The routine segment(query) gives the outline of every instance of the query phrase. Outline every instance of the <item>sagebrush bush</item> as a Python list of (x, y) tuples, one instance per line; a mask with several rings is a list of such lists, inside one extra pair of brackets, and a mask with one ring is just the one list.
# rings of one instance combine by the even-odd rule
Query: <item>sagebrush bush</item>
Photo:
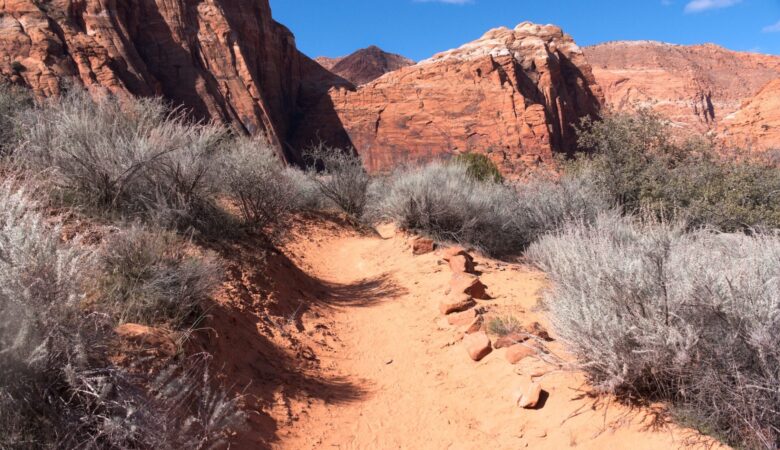
[(113, 366), (108, 357), (113, 337), (113, 322), (105, 310), (88, 308), (88, 299), (102, 293), (93, 291), (95, 278), (100, 271), (100, 259), (78, 242), (63, 243), (57, 226), (49, 227), (32, 200), (33, 193), (9, 180), (0, 185), (0, 449), (74, 448), (94, 449), (181, 448), (212, 448), (224, 444), (230, 430), (241, 423), (243, 416), (238, 406), (238, 399), (215, 387), (208, 378), (204, 363), (175, 362), (153, 380)]
[(235, 200), (246, 223), (260, 229), (283, 219), (298, 203), (299, 190), (296, 184), (297, 179), (293, 178), (265, 139), (240, 137), (231, 142), (231, 148), (226, 150), (221, 157), (220, 171), (222, 188)]
[(487, 324), (487, 330), (491, 333), (502, 337), (510, 335), (514, 333), (525, 331), (519, 320), (512, 316), (498, 316), (490, 319)]
[(531, 246), (526, 254), (549, 274), (554, 286), (545, 299), (553, 325), (595, 385), (605, 391), (635, 398), (668, 400), (697, 425), (730, 441), (751, 448), (776, 448), (780, 443), (780, 299), (780, 238), (773, 235), (720, 234), (712, 231), (684, 232), (684, 226), (642, 222), (612, 214), (603, 216), (593, 225), (570, 224), (560, 234), (547, 236)]
[(17, 117), (23, 114), (34, 105), (32, 94), (26, 89), (0, 82), (0, 157), (5, 156), (13, 152), (19, 144), (19, 135), (20, 129), (17, 123)]
[(367, 200), (367, 193), (371, 178), (363, 166), (362, 160), (354, 151), (327, 147), (323, 143), (306, 151), (304, 156), (307, 161), (310, 177), (317, 185), (322, 195), (329, 199), (352, 218), (361, 219), (365, 211)]
[(393, 220), (405, 229), (428, 234), (440, 240), (447, 240), (472, 245), (491, 255), (502, 256), (517, 254), (542, 234), (556, 229), (570, 219), (592, 220), (599, 212), (608, 208), (606, 201), (583, 179), (568, 177), (558, 181), (538, 179), (511, 186), (490, 182), (481, 182), (468, 174), (468, 169), (460, 164), (433, 163), (426, 166), (397, 172), (383, 186), (384, 194), (378, 203), (378, 216)]
[(453, 160), (456, 164), (464, 165), (467, 169), (467, 174), (478, 181), (487, 182), (494, 182), (498, 183), (503, 182), (503, 177), (495, 163), (489, 159), (487, 155), (476, 153), (464, 153), (456, 156)]
[(215, 289), (221, 280), (221, 270), (216, 262), (205, 256), (189, 256), (184, 242), (175, 234), (160, 230), (151, 230), (136, 226), (109, 236), (98, 255), (101, 273), (98, 279), (99, 285), (101, 308), (112, 316), (119, 323), (138, 323), (148, 325), (165, 325), (175, 328), (187, 327), (192, 324), (202, 312), (201, 305)]
[(672, 138), (673, 130), (657, 116), (647, 111), (640, 111), (634, 115), (612, 115), (599, 122), (586, 122), (579, 135), (580, 146), (595, 152), (589, 157), (583, 157), (568, 167), (568, 171), (584, 170), (595, 185), (615, 203), (621, 206), (626, 213), (650, 212), (657, 218), (685, 221), (689, 227), (712, 226), (724, 231), (746, 230), (752, 228), (780, 228), (780, 170), (770, 161), (757, 159), (731, 157), (718, 153), (712, 143), (699, 140), (679, 141)]
[(228, 131), (221, 126), (188, 123), (183, 112), (169, 109), (160, 99), (118, 99), (109, 95), (95, 102), (84, 90), (74, 88), (61, 98), (49, 100), (20, 118), (25, 146), (16, 153), (21, 161), (36, 170), (53, 169), (53, 181), (76, 198), (79, 204), (171, 227), (205, 227), (213, 212), (210, 196), (213, 187), (209, 182), (208, 171), (212, 169), (214, 156), (228, 136)]

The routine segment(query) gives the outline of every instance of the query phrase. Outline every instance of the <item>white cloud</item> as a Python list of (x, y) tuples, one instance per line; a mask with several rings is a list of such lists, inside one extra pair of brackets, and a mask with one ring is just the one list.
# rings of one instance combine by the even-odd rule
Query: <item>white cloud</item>
[(742, 0), (691, 0), (685, 7), (685, 11), (689, 13), (693, 13), (700, 12), (708, 10), (724, 8), (736, 5), (736, 4), (741, 3)]
[(780, 21), (778, 21), (778, 22), (772, 25), (767, 26), (762, 29), (763, 32), (768, 33), (776, 33), (780, 32)]

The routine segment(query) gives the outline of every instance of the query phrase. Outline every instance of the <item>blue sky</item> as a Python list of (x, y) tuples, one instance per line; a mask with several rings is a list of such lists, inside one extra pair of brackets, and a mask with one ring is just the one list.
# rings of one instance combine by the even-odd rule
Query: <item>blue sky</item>
[(372, 44), (417, 60), (424, 59), (437, 52), (453, 48), (477, 38), (490, 28), (515, 25), (526, 20), (559, 25), (582, 46), (606, 41), (648, 39), (682, 44), (715, 43), (734, 50), (780, 54), (780, 0), (270, 0), (275, 19), (288, 27), (295, 33), (298, 47), (309, 56), (342, 56)]

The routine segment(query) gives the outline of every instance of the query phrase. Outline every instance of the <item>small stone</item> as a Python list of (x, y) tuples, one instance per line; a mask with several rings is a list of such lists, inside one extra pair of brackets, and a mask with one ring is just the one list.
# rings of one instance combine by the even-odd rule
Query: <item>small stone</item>
[(542, 388), (540, 384), (536, 383), (531, 383), (523, 390), (517, 400), (517, 405), (522, 408), (529, 409), (535, 408), (539, 402), (542, 392)]
[(433, 252), (435, 248), (435, 244), (433, 240), (429, 238), (419, 237), (414, 239), (412, 244), (413, 254), (416, 255), (422, 255)]
[(442, 314), (447, 315), (458, 312), (466, 311), (476, 305), (476, 303), (469, 295), (463, 294), (455, 294), (449, 295), (440, 303), (440, 310)]
[(450, 258), (449, 263), (450, 269), (455, 273), (468, 273), (472, 274), (475, 273), (475, 267), (473, 261), (461, 255), (457, 255)]
[(529, 338), (527, 334), (516, 332), (514, 332), (507, 335), (501, 337), (495, 342), (494, 347), (498, 349), (509, 347), (513, 345), (527, 341)]
[(449, 315), (447, 318), (449, 324), (455, 326), (462, 326), (469, 325), (477, 317), (477, 313), (475, 309), (470, 309), (465, 311)]
[(479, 332), (472, 334), (468, 334), (464, 336), (463, 341), (465, 347), (472, 360), (479, 361), (492, 352), (491, 342), (487, 335), (483, 332)]
[(458, 256), (462, 256), (469, 260), (473, 262), (473, 258), (464, 248), (459, 246), (455, 246), (444, 250), (442, 257), (443, 260), (448, 262), (454, 257)]
[(542, 325), (537, 322), (533, 322), (528, 326), (526, 327), (530, 332), (532, 334), (547, 342), (551, 342), (553, 340), (547, 331)]
[(472, 274), (464, 273), (455, 273), (450, 282), (451, 292), (458, 294), (466, 294), (475, 299), (488, 300), (492, 298), (487, 293), (487, 287), (480, 281), (479, 277)]
[(522, 344), (515, 344), (507, 348), (505, 356), (508, 362), (513, 365), (528, 357), (535, 355), (536, 353), (534, 349), (526, 345)]
[(385, 362), (386, 365), (389, 365), (393, 363), (395, 361), (392, 359), (387, 359)]
[(484, 317), (481, 315), (477, 315), (467, 326), (464, 332), (467, 334), (471, 334), (476, 333), (481, 331), (484, 323)]

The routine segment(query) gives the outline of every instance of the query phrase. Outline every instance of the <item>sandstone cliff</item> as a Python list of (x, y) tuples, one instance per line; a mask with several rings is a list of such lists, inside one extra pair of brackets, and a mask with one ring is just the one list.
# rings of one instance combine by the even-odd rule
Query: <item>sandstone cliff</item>
[(725, 118), (723, 122), (721, 137), (727, 146), (755, 150), (780, 149), (780, 77), (770, 82), (753, 97), (745, 101), (739, 110)]
[(684, 46), (648, 41), (614, 42), (584, 48), (585, 53), (593, 68), (594, 75), (604, 91), (608, 108), (620, 111), (631, 111), (638, 106), (651, 108), (675, 123), (679, 128), (697, 132), (703, 132), (717, 128), (723, 118), (735, 112), (745, 100), (749, 99), (771, 80), (780, 77), (780, 57), (753, 53), (735, 52), (711, 44), (690, 46)]
[(414, 64), (414, 61), (396, 54), (386, 52), (375, 46), (371, 46), (367, 48), (359, 50), (345, 57), (334, 58), (320, 57), (314, 59), (325, 68), (339, 76), (357, 85), (365, 84), (374, 80), (385, 74)]
[[(328, 97), (304, 119), (311, 128), (299, 137), (305, 141), (316, 136), (355, 147), (371, 171), (385, 170), (403, 163), (429, 160), (460, 152), (478, 152), (488, 154), (507, 173), (518, 173), (528, 166), (551, 161), (555, 152), (573, 152), (576, 140), (573, 125), (585, 116), (598, 116), (602, 96), (583, 53), (569, 36), (556, 27), (524, 23), (513, 29), (501, 28), (492, 30), (476, 41), (408, 67), (390, 73), (353, 91), (345, 89), (333, 89)], [(335, 110), (336, 116), (329, 119), (338, 122), (343, 131), (329, 134), (322, 117)]]
[(84, 84), (92, 91), (107, 90), (115, 94), (143, 96), (160, 95), (189, 109), (197, 119), (231, 122), (250, 133), (264, 131), (283, 148), (302, 109), (333, 85), (349, 86), (348, 82), (331, 74), (297, 51), (293, 35), (286, 28), (272, 20), (268, 0), (215, 0), (207, 2), (173, 0), (54, 0), (43, 2), (32, 0), (0, 0), (0, 76), (18, 83), (28, 85), (39, 95), (56, 95), (70, 79)]

